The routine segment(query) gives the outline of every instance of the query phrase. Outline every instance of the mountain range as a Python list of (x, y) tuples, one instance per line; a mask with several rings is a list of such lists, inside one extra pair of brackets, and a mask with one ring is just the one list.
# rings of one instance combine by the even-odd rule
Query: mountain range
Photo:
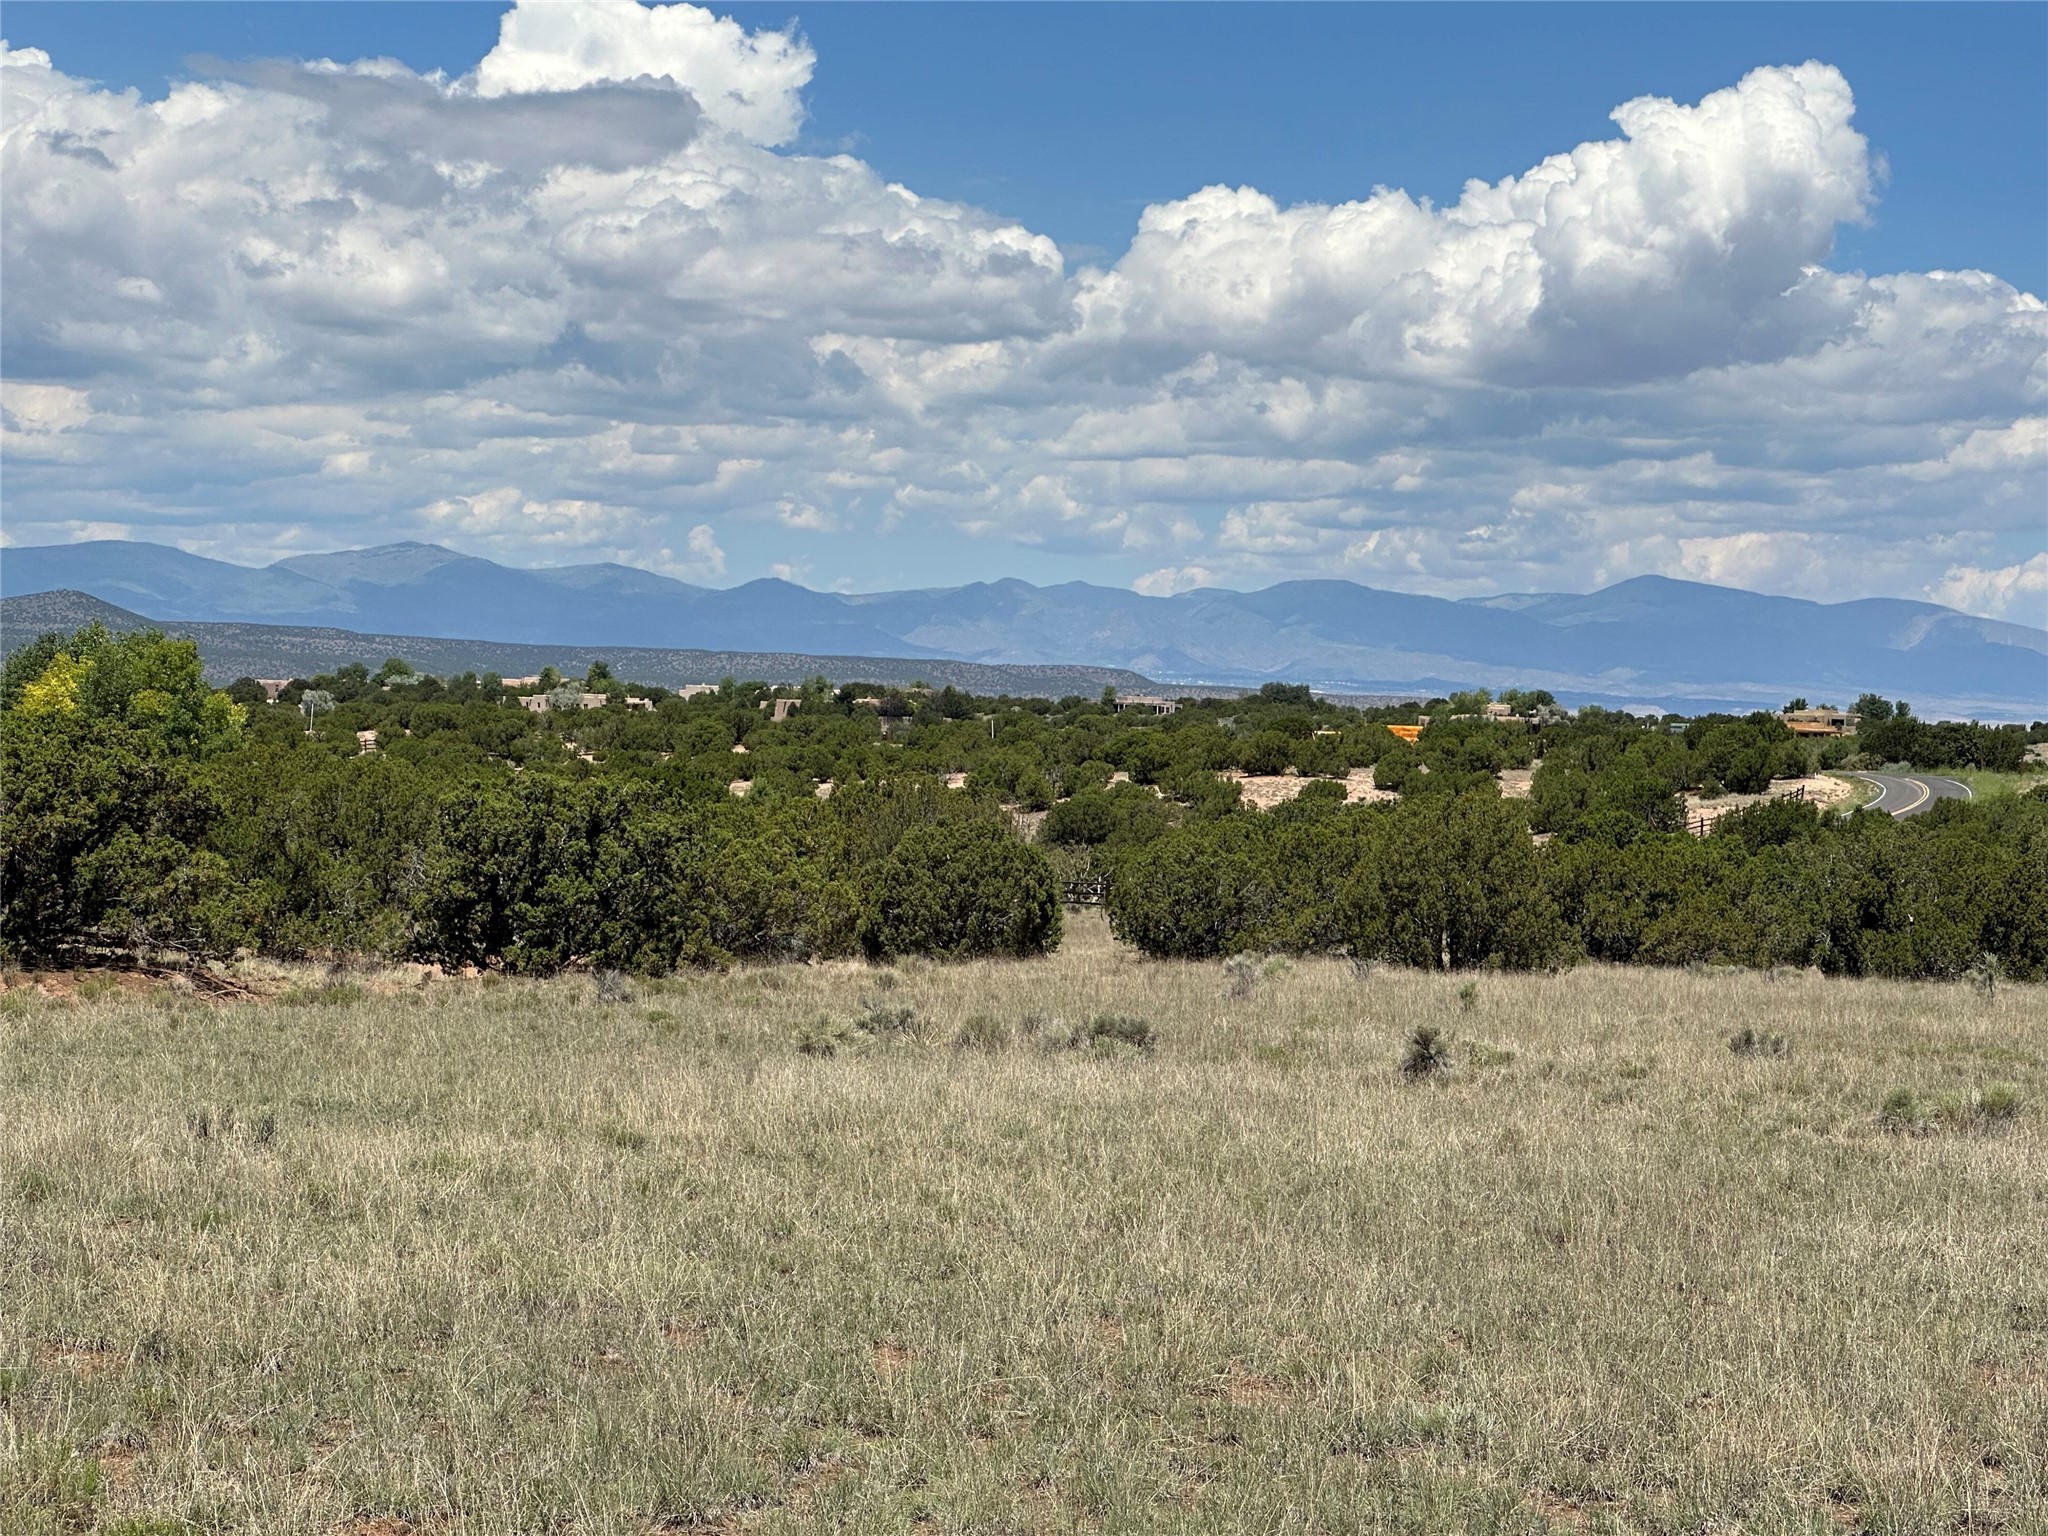
[(73, 589), (159, 621), (306, 626), (559, 647), (648, 648), (1125, 669), (1170, 683), (1251, 686), (1277, 678), (1339, 692), (1433, 694), (1470, 686), (1550, 688), (1562, 701), (1678, 707), (1775, 707), (1795, 693), (1843, 704), (1865, 689), (1911, 700), (1922, 713), (2033, 719), (2048, 713), (2048, 631), (1909, 600), (1871, 598), (1828, 604), (1645, 575), (1586, 594), (1533, 593), (1455, 600), (1385, 591), (1338, 580), (1291, 581), (1253, 592), (1206, 588), (1164, 598), (1077, 582), (1041, 587), (1018, 580), (866, 594), (823, 592), (772, 579), (713, 590), (616, 563), (522, 570), (421, 542), (295, 557), (251, 568), (138, 541), (98, 541), (0, 551), (0, 595)]
[(0, 656), (48, 632), (69, 633), (95, 622), (116, 633), (159, 627), (196, 642), (207, 678), (219, 686), (240, 677), (311, 678), (357, 661), (373, 668), (389, 657), (401, 657), (423, 672), (442, 677), (493, 672), (504, 678), (534, 676), (550, 665), (566, 676), (578, 676), (600, 658), (626, 681), (671, 687), (730, 678), (748, 681), (795, 684), (821, 675), (834, 683), (952, 685), (973, 694), (1024, 697), (1095, 696), (1107, 685), (1126, 693), (1144, 693), (1165, 686), (1125, 669), (1053, 665), (991, 665), (948, 660), (673, 648), (555, 645), (356, 631), (327, 626), (286, 626), (225, 621), (154, 620), (79, 591), (62, 589), (0, 598)]

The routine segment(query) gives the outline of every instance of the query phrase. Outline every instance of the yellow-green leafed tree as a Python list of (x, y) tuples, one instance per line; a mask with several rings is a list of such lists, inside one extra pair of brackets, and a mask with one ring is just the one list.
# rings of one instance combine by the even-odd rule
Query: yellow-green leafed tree
[(206, 759), (239, 743), (246, 716), (245, 708), (206, 683), (194, 643), (150, 631), (115, 635), (96, 623), (67, 636), (48, 634), (10, 656), (0, 680), (0, 709), (33, 717), (88, 718), (117, 722), (148, 733), (163, 748), (179, 756)]
[(198, 763), (230, 749), (241, 739), (243, 708), (206, 684), (193, 644), (150, 632), (115, 636), (95, 624), (70, 636), (48, 635), (15, 653), (0, 672), (0, 948), (27, 959), (50, 956), (81, 945), (211, 947), (218, 941), (224, 866), (200, 845), (215, 816), (215, 798)]

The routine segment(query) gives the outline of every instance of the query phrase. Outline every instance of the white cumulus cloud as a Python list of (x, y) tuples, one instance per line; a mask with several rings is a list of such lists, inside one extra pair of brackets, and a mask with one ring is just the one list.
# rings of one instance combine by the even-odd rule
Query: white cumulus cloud
[(385, 61), (218, 63), (156, 100), (97, 87), (33, 48), (0, 62), (0, 331), (9, 541), (63, 540), (108, 523), (188, 542), (230, 528), (241, 555), (429, 536), (508, 559), (625, 558), (707, 581), (727, 574), (723, 528), (744, 576), (786, 561), (789, 529), (827, 582), (842, 551), (893, 540), (919, 581), (999, 574), (1010, 547), (1148, 592), (1326, 574), (1443, 593), (1576, 588), (1652, 570), (1823, 596), (1932, 591), (1980, 612), (2028, 617), (2048, 501), (2048, 308), (1987, 272), (1860, 274), (1831, 266), (1837, 230), (1871, 215), (1877, 184), (1847, 79), (1820, 61), (1761, 67), (1692, 104), (1645, 96), (1614, 109), (1614, 131), (1439, 206), (1386, 187), (1345, 203), (1283, 206), (1257, 188), (1213, 186), (1144, 210), (1120, 259), (1073, 271), (1054, 240), (972, 206), (923, 197), (853, 157), (789, 152), (816, 59), (796, 33), (753, 30), (693, 5), (523, 0), (475, 70), (451, 81)]
[(1927, 593), (1935, 601), (1978, 615), (2048, 627), (2048, 551), (2013, 565), (1993, 570), (1964, 566), (1952, 567)]
[(583, 0), (575, 5), (543, 0), (515, 6), (502, 17), (499, 42), (476, 67), (475, 86), (483, 96), (572, 91), (599, 83), (662, 78), (688, 90), (711, 121), (761, 144), (780, 144), (795, 136), (803, 117), (802, 93), (816, 65), (813, 50), (790, 32), (748, 31), (732, 20), (689, 3), (643, 6), (635, 0)]

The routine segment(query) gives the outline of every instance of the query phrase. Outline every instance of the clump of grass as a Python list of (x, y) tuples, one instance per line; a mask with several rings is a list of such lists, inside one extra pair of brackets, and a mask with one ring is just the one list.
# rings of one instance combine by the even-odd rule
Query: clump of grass
[(1329, 1446), (1332, 1455), (1377, 1459), (1440, 1446), (1471, 1457), (1483, 1452), (1493, 1430), (1487, 1416), (1471, 1406), (1403, 1403), (1355, 1415), (1336, 1435)]
[(1224, 985), (1222, 990), (1225, 998), (1234, 1001), (1246, 1001), (1254, 996), (1260, 976), (1260, 963), (1255, 957), (1248, 955), (1235, 955), (1226, 960), (1223, 966)]
[(1469, 1013), (1476, 1009), (1478, 998), (1478, 986), (1476, 981), (1467, 981), (1459, 987), (1457, 997), (1461, 1010)]
[(117, 978), (109, 975), (93, 975), (79, 982), (74, 989), (76, 997), (84, 1002), (95, 1002), (118, 997), (122, 990), (121, 985)]
[(998, 1051), (1009, 1045), (1012, 1039), (1012, 1031), (1009, 1025), (989, 1014), (974, 1014), (965, 1019), (951, 1042), (955, 1048), (988, 1052)]
[(1738, 1058), (1767, 1057), (1784, 1057), (1790, 1053), (1790, 1042), (1786, 1036), (1759, 1030), (1751, 1025), (1746, 1025), (1728, 1038), (1728, 1049)]
[(857, 1050), (881, 1041), (920, 1038), (922, 1022), (915, 1009), (907, 1006), (888, 1008), (869, 1006), (864, 1013), (851, 1020), (843, 1020), (827, 1016), (816, 1017), (799, 1028), (797, 1042), (798, 1053), (830, 1058), (844, 1050)]
[(1881, 1128), (1896, 1134), (1922, 1134), (1939, 1130), (1962, 1132), (1999, 1132), (2016, 1122), (2024, 1105), (2018, 1089), (2010, 1084), (1995, 1084), (1986, 1087), (1967, 1100), (1948, 1096), (1929, 1104), (1908, 1087), (1893, 1088), (1882, 1103), (1878, 1117)]
[(619, 1123), (606, 1123), (598, 1127), (596, 1133), (599, 1140), (620, 1150), (633, 1151), (643, 1151), (650, 1143), (650, 1137), (646, 1132), (636, 1127)]
[(209, 1108), (203, 1107), (187, 1114), (188, 1129), (194, 1140), (202, 1142), (230, 1137), (236, 1128), (236, 1116), (234, 1108), (230, 1106), (220, 1110), (217, 1115)]
[(1157, 1045), (1157, 1034), (1152, 1024), (1141, 1016), (1103, 1014), (1063, 1032), (1056, 1028), (1047, 1039), (1047, 1049), (1090, 1050), (1097, 1054), (1116, 1054), (1126, 1049), (1139, 1052), (1151, 1052)]
[(95, 1510), (106, 1492), (106, 1480), (98, 1461), (53, 1438), (32, 1438), (19, 1447), (9, 1481), (21, 1496), (21, 1509), (42, 1513), (50, 1523), (23, 1527), (56, 1531), (86, 1530), (93, 1526)]
[(1994, 996), (2002, 976), (2002, 971), (1998, 957), (1989, 953), (1983, 953), (1967, 971), (1964, 979), (1987, 1001)]
[(799, 1054), (821, 1058), (834, 1058), (841, 1050), (865, 1043), (866, 1038), (847, 1021), (821, 1014), (799, 1025), (795, 1046)]
[(1880, 1128), (1895, 1134), (1916, 1134), (1925, 1127), (1925, 1119), (1918, 1096), (1911, 1088), (1901, 1086), (1890, 1091), (1880, 1107), (1878, 1118)]
[(367, 990), (357, 983), (340, 982), (314, 987), (293, 988), (280, 995), (275, 1001), (286, 1007), (334, 1007), (352, 1005), (365, 1001), (368, 996)]
[(1412, 1081), (1427, 1079), (1449, 1072), (1451, 1065), (1448, 1036), (1433, 1025), (1418, 1025), (1411, 1035), (1401, 1066), (1402, 1075)]
[(25, 1207), (34, 1207), (42, 1204), (54, 1196), (57, 1191), (56, 1181), (46, 1170), (31, 1167), (18, 1173), (13, 1182), (16, 1196)]
[(623, 971), (607, 967), (593, 972), (594, 995), (597, 1003), (609, 1005), (622, 1004), (632, 1000)]
[(899, 1006), (891, 1008), (871, 1007), (853, 1022), (853, 1028), (875, 1038), (894, 1036), (903, 1037), (915, 1036), (919, 1031), (919, 1016), (913, 1007)]
[(2022, 1109), (2022, 1099), (2017, 1089), (2010, 1084), (1995, 1084), (1984, 1089), (1978, 1096), (1974, 1107), (1976, 1116), (1981, 1123), (1989, 1126), (2002, 1127), (2017, 1119)]

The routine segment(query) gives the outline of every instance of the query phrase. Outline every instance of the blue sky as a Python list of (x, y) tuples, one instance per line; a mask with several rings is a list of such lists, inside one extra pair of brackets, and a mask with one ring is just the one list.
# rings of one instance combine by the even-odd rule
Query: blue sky
[[(2042, 293), (2048, 290), (2048, 6), (737, 5), (680, 32), (593, 8), (594, 52), (563, 28), (500, 37), (501, 4), (56, 5), (14, 0), (3, 18), (10, 47), (41, 50), (14, 91), (6, 184), (9, 542), (126, 534), (252, 561), (300, 549), (421, 536), (524, 564), (617, 557), (716, 583), (767, 573), (863, 588), (1019, 575), (1167, 589), (1322, 574), (1445, 594), (1591, 585), (1648, 570), (1811, 595), (1920, 595), (2036, 623), (2048, 614)], [(428, 167), (420, 146), (489, 110), (468, 172)], [(382, 57), (413, 73), (325, 75), (246, 63)], [(89, 190), (133, 170), (129, 193), (96, 203)], [(1530, 171), (1571, 155), (1563, 193)], [(1469, 177), (1510, 188), (1459, 207)], [(608, 83), (661, 74), (667, 98)], [(204, 125), (163, 101), (209, 102)], [(275, 189), (320, 184), (287, 209)]]

